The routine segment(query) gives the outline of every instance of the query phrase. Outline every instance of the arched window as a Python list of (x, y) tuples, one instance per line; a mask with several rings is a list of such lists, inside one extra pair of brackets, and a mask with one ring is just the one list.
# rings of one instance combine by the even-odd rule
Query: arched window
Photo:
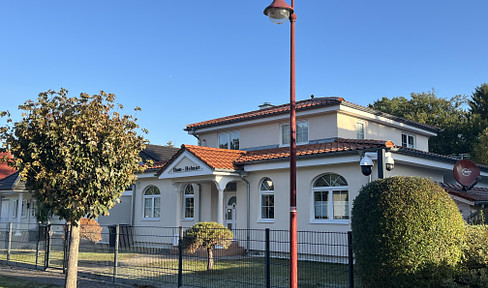
[(343, 219), (349, 219), (349, 207), (348, 184), (344, 177), (333, 173), (328, 173), (317, 178), (313, 184), (313, 196), (314, 220), (336, 219), (334, 220)]
[(184, 218), (187, 219), (193, 219), (194, 217), (194, 194), (195, 196), (193, 185), (189, 184), (185, 187), (184, 192), (184, 202), (183, 200), (184, 206)]
[(260, 190), (261, 212), (261, 219), (264, 220), (273, 220), (274, 218), (274, 186), (272, 180), (269, 178), (264, 178), (261, 181), (260, 186)]
[(145, 189), (143, 196), (144, 210), (144, 218), (159, 218), (160, 216), (160, 193), (159, 189), (155, 186), (150, 186)]

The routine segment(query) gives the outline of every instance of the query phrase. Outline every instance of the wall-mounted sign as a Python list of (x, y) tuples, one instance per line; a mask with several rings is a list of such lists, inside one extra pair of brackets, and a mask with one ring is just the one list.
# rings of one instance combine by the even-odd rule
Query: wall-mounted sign
[(458, 183), (462, 185), (465, 190), (469, 190), (478, 182), (480, 175), (480, 171), (476, 164), (469, 160), (459, 160), (454, 166), (453, 171), (454, 177)]
[(184, 172), (197, 171), (201, 170), (201, 167), (199, 166), (185, 166), (183, 167), (175, 167), (171, 170), (174, 172)]

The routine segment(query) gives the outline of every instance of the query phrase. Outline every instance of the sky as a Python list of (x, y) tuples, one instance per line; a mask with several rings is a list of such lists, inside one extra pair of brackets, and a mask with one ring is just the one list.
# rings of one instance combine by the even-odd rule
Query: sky
[[(125, 105), (124, 113), (136, 116), (141, 127), (150, 130), (146, 137), (152, 144), (164, 145), (170, 140), (177, 146), (198, 142), (183, 130), (188, 124), (255, 110), (266, 101), (276, 105), (289, 103), (290, 24), (274, 25), (262, 12), (272, 0), (215, 0), (197, 1), (141, 0), (137, 1), (111, 0), (56, 1), (52, 0), (0, 0), (0, 110), (9, 110), (15, 120), (20, 120), (19, 105), (30, 99), (34, 100), (40, 92), (65, 88), (72, 97), (81, 93), (96, 94), (102, 90), (116, 95), (116, 102)], [(384, 97), (390, 98), (435, 90), (439, 97), (450, 98), (456, 95), (471, 95), (476, 87), (488, 81), (488, 44), (486, 15), (488, 0), (409, 0), (397, 1), (369, 0), (296, 0), (296, 99), (301, 100), (311, 97), (341, 96), (348, 101), (365, 106)], [(141, 107), (143, 111), (134, 113), (132, 107)]]

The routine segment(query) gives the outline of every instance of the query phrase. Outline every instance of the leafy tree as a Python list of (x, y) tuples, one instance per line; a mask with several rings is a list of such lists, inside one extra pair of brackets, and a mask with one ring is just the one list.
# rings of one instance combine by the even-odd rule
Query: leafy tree
[(191, 253), (193, 253), (202, 248), (207, 250), (208, 261), (207, 262), (207, 271), (212, 271), (214, 262), (213, 257), (213, 251), (217, 245), (226, 248), (230, 245), (233, 239), (233, 233), (228, 229), (222, 225), (215, 222), (201, 222), (194, 225), (183, 233), (183, 247)]
[(385, 97), (369, 105), (370, 108), (410, 120), (424, 124), (441, 128), (436, 137), (432, 137), (429, 141), (429, 151), (446, 155), (464, 153), (469, 152), (470, 134), (466, 131), (468, 115), (463, 108), (467, 101), (465, 97), (460, 95), (455, 96), (450, 99), (438, 98), (434, 91), (426, 93), (412, 93), (410, 100), (403, 97), (395, 97), (391, 99)]
[[(135, 173), (141, 171), (139, 152), (145, 147), (145, 139), (136, 133), (138, 120), (129, 115), (121, 116), (115, 109), (115, 95), (102, 92), (98, 95), (81, 94), (77, 97), (68, 98), (68, 90), (62, 89), (58, 92), (51, 91), (40, 93), (36, 102), (29, 100), (18, 108), (24, 111), (22, 120), (10, 126), (0, 127), (0, 138), (14, 157), (14, 165), (19, 171), (28, 188), (37, 200), (48, 209), (71, 224), (70, 248), (66, 283), (66, 287), (76, 287), (78, 254), (80, 235), (80, 221), (82, 217), (95, 218), (109, 213), (109, 209), (115, 205), (126, 188), (136, 180)], [(118, 109), (123, 110), (123, 106), (119, 104)]]
[(469, 125), (470, 132), (472, 136), (472, 143), (470, 153), (472, 160), (476, 162), (488, 165), (488, 90), (488, 84), (485, 83), (475, 88), (475, 92), (473, 92), (472, 97), (469, 101), (470, 112)]
[(488, 127), (487, 127), (480, 133), (475, 141), (474, 141), (472, 150), (470, 154), (471, 158), (474, 162), (483, 164), (488, 165)]

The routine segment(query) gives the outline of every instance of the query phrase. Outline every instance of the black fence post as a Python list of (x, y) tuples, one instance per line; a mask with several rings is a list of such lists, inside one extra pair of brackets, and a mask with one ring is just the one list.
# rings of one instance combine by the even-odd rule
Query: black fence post
[(271, 229), (267, 228), (265, 230), (265, 272), (266, 286), (267, 288), (271, 287), (270, 274), (270, 230)]
[(11, 257), (11, 253), (12, 237), (13, 223), (11, 222), (9, 222), (8, 237), (7, 242), (7, 263), (8, 265)]
[(36, 252), (36, 261), (35, 259), (36, 271), (38, 268), (38, 264), (40, 248), (41, 230), (41, 225), (39, 222), (37, 225), (37, 235)]
[(181, 226), (179, 226), (178, 243), (178, 287), (182, 287), (183, 283), (182, 279), (183, 261), (183, 227)]
[(65, 274), (67, 269), (69, 250), (69, 244), (70, 232), (71, 228), (69, 224), (65, 223), (67, 224), (64, 224), (64, 228), (65, 236), (63, 248), (64, 248), (63, 259), (63, 274)]
[(112, 282), (115, 283), (115, 281), (117, 276), (118, 258), (119, 246), (120, 228), (120, 227), (118, 223), (115, 227), (115, 234), (114, 253), (114, 266)]
[(47, 240), (45, 243), (45, 257), (44, 266), (44, 270), (48, 270), (46, 269), (49, 268), (50, 261), (51, 247), (51, 243), (52, 229), (51, 224), (48, 224), (46, 230), (47, 230), (46, 233)]
[(354, 260), (352, 244), (352, 232), (350, 231), (347, 232), (348, 240), (348, 253), (349, 273), (349, 287), (352, 288), (354, 287)]

